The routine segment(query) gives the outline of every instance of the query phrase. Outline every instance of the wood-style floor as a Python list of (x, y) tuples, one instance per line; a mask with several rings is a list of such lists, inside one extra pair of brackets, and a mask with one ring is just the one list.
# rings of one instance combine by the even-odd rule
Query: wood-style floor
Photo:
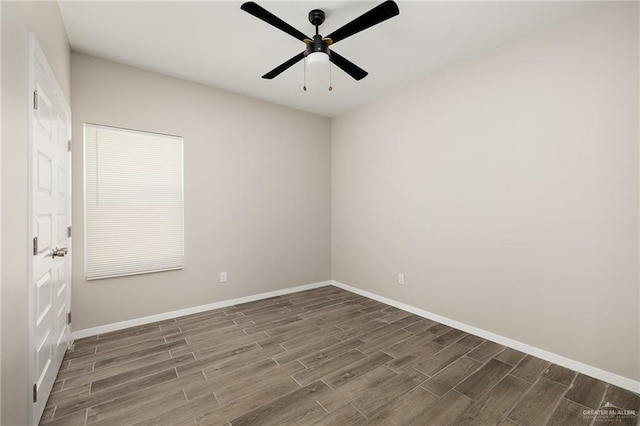
[[(637, 417), (617, 410), (640, 410), (640, 397), (628, 391), (447, 326), (334, 287), (321, 288), (173, 319), (80, 340), (67, 353), (40, 424), (54, 425), (204, 425), (334, 425), (363, 424), (386, 425), (542, 425), (636, 425)], [(595, 417), (588, 412), (596, 408), (617, 413)]]

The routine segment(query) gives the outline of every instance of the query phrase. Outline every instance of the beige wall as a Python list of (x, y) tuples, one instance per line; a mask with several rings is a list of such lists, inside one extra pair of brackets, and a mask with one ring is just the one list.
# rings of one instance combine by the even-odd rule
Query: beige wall
[(34, 31), (38, 39), (66, 98), (70, 100), (70, 78), (69, 45), (57, 4), (53, 2), (3, 2), (1, 3), (2, 13), (2, 134), (1, 159), (2, 185), (1, 189), (2, 207), (1, 213), (2, 241), (1, 258), (2, 306), (1, 310), (2, 318), (2, 364), (1, 368), (2, 380), (2, 425), (26, 425), (29, 399), (27, 360), (28, 356), (27, 291), (28, 232), (27, 227), (27, 167), (28, 141), (27, 137), (28, 87), (28, 32)]
[[(638, 3), (619, 3), (593, 9), (572, 19), (526, 37), (381, 100), (335, 118), (332, 123), (332, 278), (338, 281), (409, 304), (635, 380), (640, 379), (638, 289), (639, 168)], [(406, 286), (397, 285), (397, 273), (406, 274)]]
[[(330, 273), (330, 119), (290, 109), (197, 84), (78, 54), (72, 53), (73, 162), (73, 245), (73, 329), (77, 330), (274, 290), (328, 280)], [(183, 270), (91, 281), (86, 281), (83, 276), (82, 125), (86, 122), (184, 136), (185, 236), (186, 265)], [(229, 283), (220, 284), (218, 273), (228, 271)]]

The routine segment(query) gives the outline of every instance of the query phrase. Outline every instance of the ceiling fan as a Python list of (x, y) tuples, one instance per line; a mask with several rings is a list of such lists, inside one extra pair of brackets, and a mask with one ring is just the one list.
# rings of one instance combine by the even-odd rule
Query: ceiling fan
[(399, 14), (399, 8), (393, 0), (387, 0), (341, 27), (325, 37), (319, 34), (318, 27), (325, 21), (325, 11), (318, 9), (310, 10), (308, 18), (311, 24), (315, 26), (316, 32), (312, 39), (252, 1), (242, 4), (241, 9), (292, 36), (306, 44), (306, 49), (262, 76), (265, 79), (272, 79), (304, 58), (308, 61), (316, 61), (331, 62), (344, 71), (356, 80), (366, 77), (368, 73), (328, 47), (346, 38), (380, 23)]

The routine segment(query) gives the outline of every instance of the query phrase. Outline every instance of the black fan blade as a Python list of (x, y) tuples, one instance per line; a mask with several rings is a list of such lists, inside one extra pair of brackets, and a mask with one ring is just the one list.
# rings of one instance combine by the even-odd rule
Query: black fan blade
[(399, 14), (399, 9), (396, 3), (392, 0), (388, 0), (384, 2), (343, 26), (327, 36), (325, 37), (331, 39), (333, 43), (335, 43), (393, 17)]
[(330, 57), (331, 62), (332, 62), (356, 80), (360, 80), (368, 75), (368, 73), (342, 56), (331, 50)]
[(302, 41), (310, 38), (304, 34), (268, 11), (254, 2), (247, 2), (241, 5), (241, 9), (258, 18), (269, 24)]
[(272, 79), (304, 58), (304, 51), (283, 63), (269, 72), (262, 76), (262, 78), (267, 79)]

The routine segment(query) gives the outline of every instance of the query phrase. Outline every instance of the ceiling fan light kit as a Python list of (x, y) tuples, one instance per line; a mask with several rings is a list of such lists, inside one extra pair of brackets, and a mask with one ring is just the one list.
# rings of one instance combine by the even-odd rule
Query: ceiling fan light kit
[(323, 52), (312, 52), (306, 56), (306, 65), (309, 67), (319, 65), (325, 65), (329, 64), (330, 60), (328, 54)]
[[(262, 76), (265, 79), (272, 79), (301, 60), (305, 59), (305, 84), (302, 89), (306, 90), (306, 67), (315, 66), (321, 64), (334, 64), (348, 74), (357, 81), (367, 76), (366, 72), (328, 47), (348, 37), (378, 24), (399, 14), (399, 8), (393, 0), (387, 0), (360, 16), (351, 21), (325, 37), (319, 35), (319, 26), (325, 21), (325, 11), (318, 9), (311, 10), (308, 17), (309, 21), (315, 28), (315, 34), (312, 39), (252, 1), (242, 4), (241, 9), (288, 34), (306, 44), (305, 51), (298, 54)], [(329, 91), (333, 90), (330, 82)]]

